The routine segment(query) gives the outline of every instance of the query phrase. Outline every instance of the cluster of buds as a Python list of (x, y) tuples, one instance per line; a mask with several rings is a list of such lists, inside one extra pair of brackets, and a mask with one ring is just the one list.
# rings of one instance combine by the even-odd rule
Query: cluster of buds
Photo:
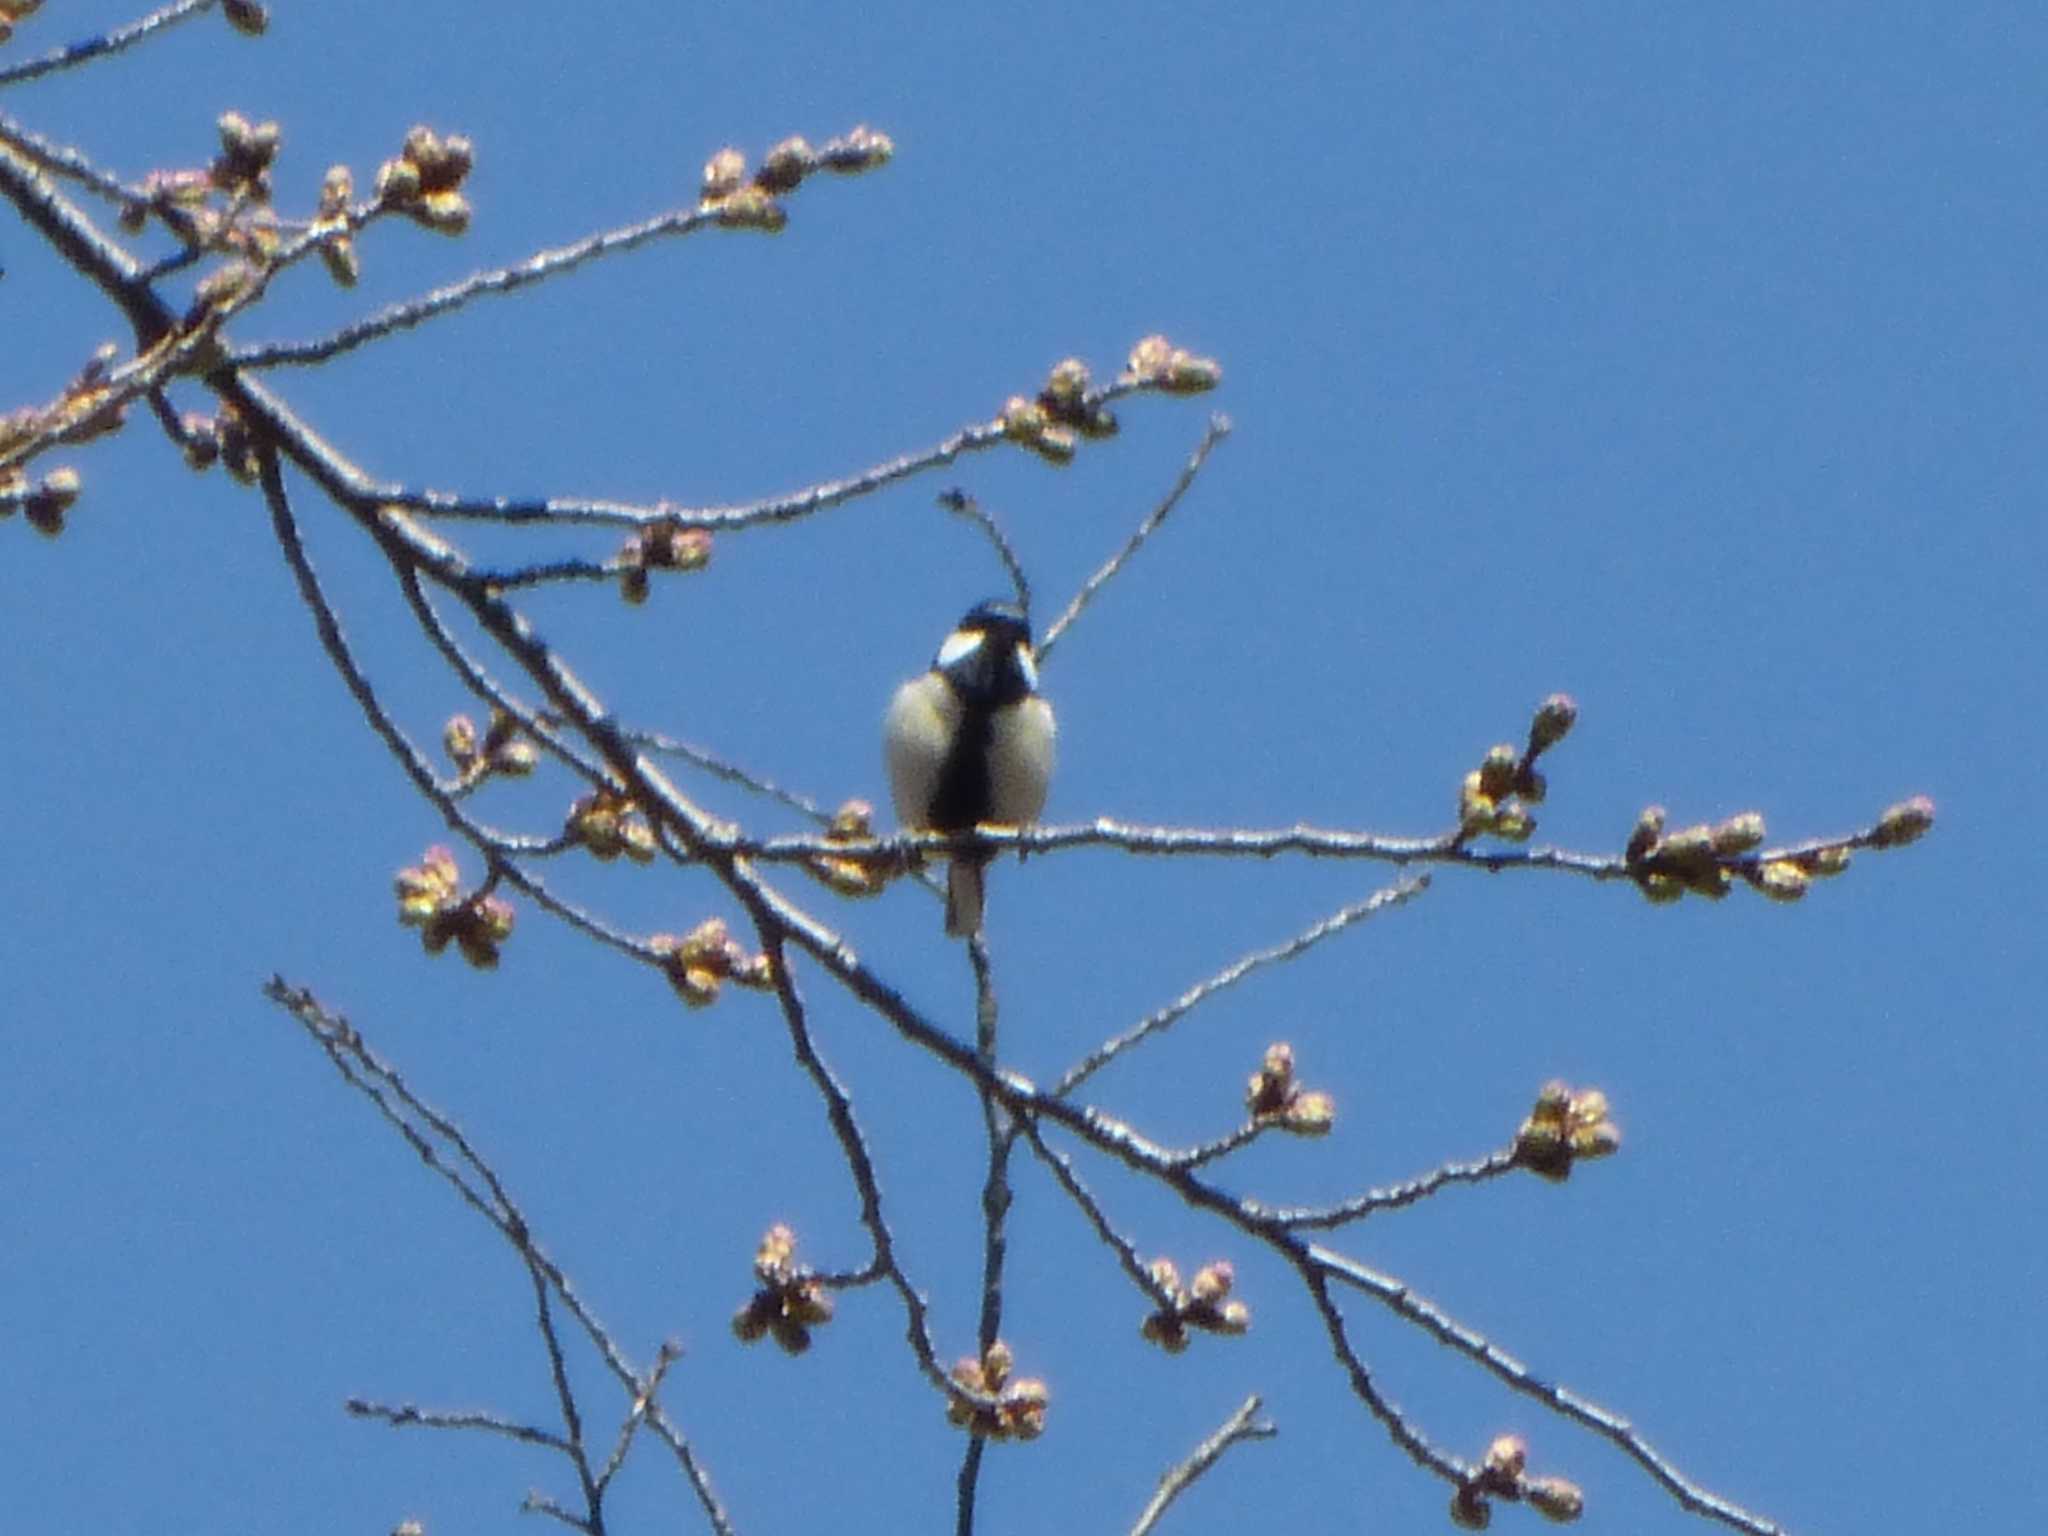
[(426, 853), (419, 865), (401, 870), (395, 881), (401, 923), (420, 928), (423, 946), (429, 954), (438, 954), (453, 940), (469, 964), (482, 970), (496, 967), (501, 945), (509, 938), (515, 922), (511, 904), (489, 893), (489, 885), (467, 896), (461, 893), (459, 872), (452, 853), (444, 846), (433, 846)]
[(523, 731), (517, 720), (500, 709), (494, 708), (487, 726), (481, 734), (469, 716), (459, 714), (449, 719), (443, 729), (443, 745), (466, 788), (492, 775), (520, 777), (533, 773), (538, 761), (538, 747)]
[[(217, 456), (230, 475), (242, 484), (254, 484), (258, 477), (260, 466), (254, 435), (243, 417), (230, 403), (223, 401), (218, 416), (210, 424), (198, 418), (187, 418), (189, 424), (208, 429), (212, 451), (208, 453), (206, 444), (187, 438), (187, 462), (201, 470)], [(196, 462), (195, 456), (203, 457), (203, 462)]]
[(208, 177), (212, 187), (234, 198), (265, 203), (271, 201), (271, 170), (281, 146), (281, 130), (274, 120), (252, 125), (240, 112), (228, 111), (216, 121), (222, 149), (209, 169)]
[[(118, 431), (123, 419), (123, 407), (116, 402), (109, 373), (122, 352), (117, 343), (107, 342), (98, 347), (54, 403), (48, 406), (28, 405), (0, 415), (0, 455), (15, 453), (28, 446), (63, 440), (72, 443), (85, 443)], [(17, 502), (26, 484), (14, 476)]]
[(360, 276), (360, 264), (352, 236), (351, 204), (354, 191), (352, 173), (346, 165), (336, 164), (325, 173), (312, 232), (321, 237), (319, 252), (332, 280), (340, 287), (354, 287)]
[[(894, 871), (881, 860), (818, 854), (806, 860), (805, 869), (836, 895), (863, 897), (879, 894), (885, 887)], [(825, 828), (826, 840), (836, 843), (864, 843), (872, 840), (874, 808), (867, 801), (856, 798), (841, 804)]]
[[(1744, 812), (1712, 825), (1699, 824), (1667, 831), (1667, 812), (1659, 805), (1643, 810), (1623, 850), (1628, 874), (1649, 901), (1659, 904), (1675, 902), (1689, 892), (1717, 900), (1726, 895), (1738, 875), (1757, 892), (1776, 901), (1793, 902), (1804, 896), (1815, 879), (1839, 875), (1849, 867), (1856, 839), (1803, 848), (1769, 857), (1755, 856), (1767, 836), (1764, 819), (1758, 812)], [(1934, 826), (1935, 806), (1929, 797), (1917, 796), (1889, 807), (1860, 842), (1877, 850), (1905, 846), (1924, 836)]]
[(121, 227), (130, 234), (139, 233), (153, 212), (175, 231), (197, 238), (207, 233), (202, 209), (215, 188), (210, 173), (198, 170), (151, 171), (142, 182), (141, 197), (123, 204), (118, 216)]
[(637, 863), (651, 863), (658, 849), (653, 828), (634, 801), (610, 790), (596, 790), (575, 801), (565, 822), (565, 836), (587, 848), (600, 861), (609, 862), (622, 854)]
[(256, 0), (224, 0), (224, 17), (236, 31), (247, 36), (259, 36), (266, 30), (269, 18), (267, 8)]
[(33, 485), (19, 466), (0, 470), (0, 519), (20, 510), (32, 526), (45, 535), (53, 537), (62, 532), (65, 516), (77, 499), (82, 483), (77, 471), (66, 466), (52, 471)]
[(1575, 1161), (1609, 1156), (1619, 1150), (1622, 1134), (1610, 1118), (1607, 1096), (1598, 1089), (1574, 1090), (1560, 1080), (1544, 1085), (1531, 1112), (1516, 1132), (1514, 1151), (1516, 1163), (1555, 1183), (1567, 1179)]
[(644, 604), (650, 592), (650, 570), (693, 571), (704, 568), (711, 559), (713, 539), (708, 530), (685, 527), (672, 520), (664, 519), (641, 526), (621, 549), (617, 561), (620, 571), (622, 597), (630, 604)]
[(379, 207), (405, 214), (428, 229), (455, 237), (467, 231), (472, 209), (460, 188), (475, 163), (473, 144), (467, 137), (453, 134), (443, 137), (422, 125), (409, 130), (398, 157), (382, 163), (375, 188)]
[(810, 1348), (811, 1330), (832, 1320), (834, 1309), (833, 1298), (811, 1269), (795, 1261), (796, 1239), (792, 1229), (779, 1223), (768, 1230), (757, 1251), (753, 1268), (761, 1287), (733, 1317), (733, 1332), (743, 1342), (752, 1343), (769, 1334), (788, 1355), (798, 1355)]
[(757, 991), (774, 988), (773, 964), (765, 954), (749, 955), (731, 934), (723, 920), (712, 917), (685, 935), (656, 934), (650, 942), (676, 992), (689, 1007), (703, 1007), (715, 1002), (725, 981)]
[(1054, 365), (1037, 397), (1012, 396), (1006, 403), (998, 424), (1005, 435), (1051, 463), (1064, 464), (1073, 459), (1081, 439), (1102, 439), (1117, 433), (1117, 417), (1091, 393), (1091, 372), (1081, 359), (1069, 357)]
[(1198, 1270), (1191, 1284), (1183, 1284), (1179, 1271), (1170, 1258), (1155, 1259), (1148, 1268), (1154, 1288), (1166, 1298), (1164, 1304), (1141, 1324), (1141, 1336), (1175, 1355), (1187, 1349), (1191, 1329), (1226, 1335), (1242, 1335), (1250, 1326), (1250, 1311), (1243, 1301), (1230, 1297), (1235, 1271), (1227, 1261), (1215, 1261)]
[(211, 270), (194, 286), (193, 299), (183, 320), (187, 328), (197, 327), (209, 317), (223, 313), (239, 303), (255, 289), (260, 278), (257, 264), (245, 259), (235, 258)]
[(949, 1398), (948, 1421), (978, 1437), (999, 1440), (1031, 1441), (1042, 1433), (1049, 1404), (1049, 1389), (1043, 1381), (1033, 1378), (1012, 1378), (1013, 1354), (1006, 1344), (998, 1339), (977, 1359), (971, 1357), (958, 1360), (950, 1372), (954, 1382), (970, 1394), (989, 1400), (986, 1405), (958, 1398)]
[(0, 0), (0, 45), (11, 39), (13, 26), (39, 8), (42, 0)]
[(1163, 335), (1154, 334), (1139, 341), (1130, 353), (1123, 382), (1134, 383), (1172, 394), (1196, 394), (1218, 387), (1222, 376), (1221, 365), (1216, 359), (1200, 356), (1174, 345)]
[(861, 124), (849, 133), (815, 149), (802, 137), (794, 136), (774, 145), (751, 176), (745, 154), (730, 145), (715, 152), (704, 165), (700, 188), (700, 209), (716, 213), (721, 226), (777, 232), (786, 224), (787, 214), (778, 198), (796, 189), (809, 176), (820, 169), (839, 174), (856, 174), (883, 165), (893, 156), (894, 145), (888, 136)]
[[(178, 439), (186, 465), (196, 472), (202, 473), (213, 465), (222, 455), (222, 430), (220, 421), (198, 412), (186, 412), (179, 421)], [(246, 431), (243, 436), (246, 445)]]
[(1521, 1437), (1509, 1434), (1495, 1438), (1480, 1466), (1452, 1497), (1450, 1512), (1453, 1522), (1464, 1529), (1483, 1530), (1491, 1521), (1491, 1499), (1513, 1502), (1525, 1501), (1548, 1519), (1562, 1523), (1574, 1521), (1584, 1512), (1584, 1495), (1575, 1483), (1558, 1476), (1531, 1478), (1526, 1474), (1527, 1446)]
[(1537, 825), (1528, 808), (1544, 800), (1548, 783), (1536, 765), (1540, 756), (1563, 740), (1577, 719), (1577, 705), (1570, 696), (1560, 693), (1546, 698), (1534, 713), (1524, 748), (1501, 743), (1488, 751), (1479, 768), (1467, 773), (1461, 783), (1459, 798), (1459, 839), (1488, 835), (1511, 841), (1526, 841)]
[[(1640, 814), (1624, 849), (1624, 859), (1631, 877), (1647, 899), (1656, 904), (1675, 902), (1689, 891), (1718, 901), (1730, 891), (1740, 861), (1756, 868), (1756, 861), (1745, 858), (1762, 844), (1767, 834), (1763, 817), (1755, 812), (1738, 813), (1715, 825), (1699, 824), (1667, 831), (1667, 812), (1654, 804)], [(1781, 876), (1772, 860), (1773, 877), (1767, 884), (1760, 875), (1752, 878), (1760, 890), (1779, 899), (1794, 899), (1804, 893), (1810, 873), (1788, 865)]]
[(1325, 1092), (1305, 1089), (1297, 1080), (1292, 1046), (1283, 1040), (1267, 1047), (1260, 1070), (1248, 1079), (1246, 1106), (1255, 1124), (1267, 1125), (1299, 1135), (1321, 1136), (1333, 1127), (1335, 1111), (1333, 1096)]
[(1847, 849), (1833, 850), (1827, 858), (1814, 857), (1809, 868), (1793, 860), (1758, 861), (1747, 857), (1763, 843), (1767, 834), (1763, 817), (1757, 812), (1741, 812), (1715, 825), (1699, 824), (1667, 831), (1667, 812), (1654, 804), (1640, 814), (1623, 851), (1629, 874), (1647, 899), (1658, 905), (1678, 901), (1687, 891), (1717, 900), (1728, 894), (1738, 869), (1764, 894), (1783, 901), (1802, 897), (1813, 875), (1839, 873), (1847, 864)]

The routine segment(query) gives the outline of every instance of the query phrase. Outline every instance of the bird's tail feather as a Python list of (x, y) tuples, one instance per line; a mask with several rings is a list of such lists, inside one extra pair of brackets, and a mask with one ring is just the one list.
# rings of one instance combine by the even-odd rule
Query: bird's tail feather
[(957, 856), (951, 861), (949, 870), (946, 931), (949, 936), (966, 937), (979, 933), (982, 923), (984, 896), (984, 860)]

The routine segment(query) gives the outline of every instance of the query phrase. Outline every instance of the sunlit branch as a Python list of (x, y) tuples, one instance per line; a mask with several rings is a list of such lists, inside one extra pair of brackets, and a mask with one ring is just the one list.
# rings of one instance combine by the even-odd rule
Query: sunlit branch
[(46, 172), (64, 176), (111, 200), (124, 203), (138, 194), (111, 174), (97, 167), (82, 153), (73, 147), (56, 143), (34, 132), (10, 117), (0, 114), (0, 145), (6, 145)]
[[(1110, 848), (1141, 854), (1267, 859), (1287, 855), (1411, 864), (1452, 865), (1494, 871), (1533, 869), (1570, 873), (1602, 881), (1634, 878), (1623, 854), (1601, 855), (1552, 847), (1476, 846), (1452, 832), (1431, 837), (1400, 837), (1303, 825), (1281, 828), (1207, 828), (1129, 823), (1105, 816), (1092, 822), (1025, 827), (979, 826), (972, 834), (908, 833), (869, 842), (831, 842), (804, 834), (757, 839), (738, 837), (718, 845), (720, 855), (736, 854), (761, 863), (806, 862), (821, 855), (898, 864), (914, 853), (928, 855), (968, 850), (1046, 854), (1077, 848)], [(1808, 858), (1832, 850), (1882, 849), (1890, 845), (1875, 825), (1848, 834), (1811, 838), (1720, 860), (1723, 867), (1734, 871)]]

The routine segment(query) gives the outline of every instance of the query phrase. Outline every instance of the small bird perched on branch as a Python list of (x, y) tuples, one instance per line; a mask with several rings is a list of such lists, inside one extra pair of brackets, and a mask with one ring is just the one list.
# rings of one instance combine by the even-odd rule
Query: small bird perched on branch
[[(1039, 695), (1029, 620), (1017, 604), (990, 600), (970, 609), (939, 649), (930, 669), (897, 689), (885, 719), (885, 756), (895, 809), (905, 827), (948, 833), (965, 832), (980, 824), (1027, 825), (1035, 821), (1044, 805), (1054, 758), (1055, 722), (1051, 706)], [(982, 919), (984, 869), (990, 854), (956, 855), (949, 870), (946, 933), (959, 937), (979, 933)]]

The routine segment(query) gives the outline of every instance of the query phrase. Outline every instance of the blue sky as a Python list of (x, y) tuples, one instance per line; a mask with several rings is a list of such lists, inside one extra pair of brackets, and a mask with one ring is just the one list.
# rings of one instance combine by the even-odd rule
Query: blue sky
[[(1439, 831), (1462, 773), (1557, 688), (1583, 711), (1552, 763), (1539, 840), (1612, 851), (1648, 802), (1691, 822), (1757, 808), (1781, 837), (1849, 831), (1910, 792), (1937, 798), (1938, 833), (1779, 909), (1748, 896), (1653, 910), (1623, 887), (1446, 869), (1426, 897), (1220, 999), (1091, 1086), (1097, 1103), (1173, 1143), (1222, 1133), (1267, 1042), (1284, 1037), (1340, 1110), (1329, 1141), (1254, 1146), (1224, 1181), (1277, 1200), (1320, 1200), (1499, 1146), (1548, 1076), (1605, 1087), (1628, 1143), (1560, 1189), (1514, 1178), (1366, 1222), (1344, 1241), (1547, 1375), (1627, 1415), (1692, 1477), (1795, 1531), (2019, 1527), (2044, 1394), (2039, 888), (2022, 856), (2042, 727), (2044, 139), (2048, 22), (2027, 6), (1430, 7), (1249, 17), (1243, 7), (531, 7), (281, 4), (260, 44), (208, 17), (98, 68), (8, 91), (0, 110), (126, 174), (208, 160), (223, 109), (283, 121), (280, 204), (303, 211), (332, 161), (368, 178), (416, 120), (475, 137), (474, 228), (461, 242), (380, 226), (353, 294), (304, 268), (234, 338), (312, 337), (388, 301), (690, 199), (707, 152), (875, 123), (899, 148), (882, 174), (802, 188), (785, 233), (670, 242), (271, 384), (372, 473), (463, 492), (745, 501), (937, 443), (1077, 353), (1106, 377), (1153, 330), (1223, 361), (1217, 396), (1127, 401), (1122, 435), (1056, 471), (1019, 452), (988, 453), (807, 522), (725, 540), (712, 566), (629, 610), (602, 588), (549, 593), (531, 611), (614, 707), (821, 797), (882, 796), (877, 721), (889, 691), (1002, 574), (933, 496), (958, 483), (1000, 514), (1050, 610), (1166, 490), (1215, 407), (1236, 426), (1168, 527), (1077, 626), (1045, 670), (1064, 735), (1048, 818)], [(544, 1417), (550, 1397), (522, 1273), (257, 993), (273, 970), (316, 988), (492, 1153), (554, 1253), (635, 1357), (684, 1343), (667, 1398), (743, 1531), (941, 1529), (960, 1445), (903, 1352), (895, 1301), (857, 1292), (801, 1362), (730, 1337), (761, 1228), (788, 1219), (823, 1265), (864, 1257), (851, 1191), (772, 1007), (744, 994), (686, 1014), (657, 981), (528, 912), (495, 975), (428, 958), (392, 918), (390, 875), (442, 835), (327, 668), (253, 494), (185, 470), (149, 423), (67, 454), (87, 488), (61, 540), (0, 523), (0, 793), (17, 809), (0, 870), (0, 1296), (9, 1517), (24, 1529), (485, 1530), (564, 1472), (522, 1447), (350, 1421), (349, 1395)], [(1444, 1498), (1352, 1400), (1287, 1273), (1175, 1204), (1083, 1160), (1143, 1252), (1236, 1260), (1254, 1331), (1168, 1358), (1137, 1339), (1142, 1302), (1040, 1169), (1020, 1165), (1007, 1337), (1055, 1395), (1045, 1438), (990, 1454), (982, 1530), (1127, 1529), (1162, 1471), (1256, 1390), (1281, 1436), (1231, 1453), (1164, 1529), (1442, 1529)], [(1209, 973), (1393, 878), (1364, 863), (1143, 861), (1085, 849), (995, 871), (990, 902), (1008, 1062), (1041, 1080)], [(811, 974), (821, 1046), (855, 1094), (946, 1356), (974, 1332), (982, 1143), (972, 1097)], [(1619, 1455), (1354, 1297), (1359, 1342), (1390, 1395), (1444, 1446), (1469, 1457), (1507, 1428), (1588, 1490), (1587, 1532), (1702, 1529)], [(118, 319), (11, 219), (0, 220), (0, 409), (53, 396)], [(307, 499), (307, 538), (390, 705), (426, 740), (463, 701), (340, 516)], [(968, 971), (913, 892), (858, 906), (788, 883), (935, 1017), (971, 1033)], [(636, 931), (731, 909), (698, 876), (579, 867), (575, 889)], [(643, 1447), (613, 1529), (689, 1525), (681, 1483)], [(0, 63), (129, 14), (83, 2), (44, 7)], [(545, 828), (562, 795), (520, 786), (491, 810)], [(615, 542), (542, 535), (480, 549), (603, 555)], [(776, 816), (710, 788), (708, 801), (774, 831)]]

